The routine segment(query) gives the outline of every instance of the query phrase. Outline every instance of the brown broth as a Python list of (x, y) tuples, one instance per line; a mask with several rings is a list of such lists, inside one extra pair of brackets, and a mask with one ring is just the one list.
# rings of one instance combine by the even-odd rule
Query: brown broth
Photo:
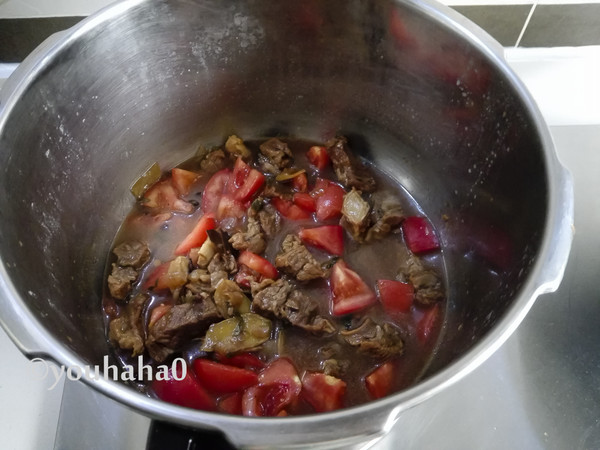
[[(332, 337), (315, 337), (300, 329), (282, 325), (280, 321), (273, 321), (278, 324), (270, 341), (263, 346), (262, 357), (266, 361), (278, 356), (286, 356), (292, 360), (300, 375), (305, 371), (320, 371), (321, 348), (336, 344), (342, 349), (335, 358), (348, 360), (350, 364), (343, 378), (347, 385), (345, 405), (350, 406), (364, 403), (371, 400), (364, 384), (364, 377), (383, 361), (362, 355), (344, 342), (337, 334)], [(145, 241), (151, 249), (152, 259), (143, 270), (134, 293), (157, 265), (173, 258), (173, 250), (203, 215), (200, 206), (191, 214), (172, 213), (170, 218), (156, 217), (137, 202), (124, 221), (114, 241), (114, 246), (132, 239)], [(417, 382), (426, 369), (435, 352), (442, 334), (444, 320), (440, 320), (433, 337), (425, 345), (417, 341), (416, 324), (423, 314), (423, 309), (413, 305), (410, 312), (389, 317), (378, 302), (377, 304), (355, 315), (368, 315), (379, 323), (392, 322), (401, 330), (404, 343), (404, 355), (392, 359), (397, 374), (393, 391), (401, 390)], [(370, 244), (358, 244), (345, 232), (345, 260), (349, 267), (358, 273), (368, 285), (374, 287), (377, 279), (399, 279), (399, 269), (409, 252), (398, 229), (382, 239)], [(402, 205), (405, 215), (425, 215), (423, 211), (408, 192), (392, 178), (371, 166), (378, 188), (393, 193)], [(333, 317), (329, 311), (330, 294), (328, 280), (316, 280), (301, 286), (304, 292), (319, 301), (320, 313), (334, 322), (340, 330), (348, 324), (348, 317)], [(317, 172), (309, 164), (305, 154), (309, 147), (315, 143), (297, 139), (284, 139), (294, 153), (294, 166), (306, 169), (310, 188), (318, 177), (337, 180), (332, 170)], [(268, 245), (264, 257), (273, 262), (282, 240), (286, 235), (308, 225), (318, 225), (313, 221), (293, 221), (283, 218), (281, 230)], [(422, 258), (426, 265), (438, 272), (447, 288), (443, 251), (437, 251)], [(104, 300), (106, 324), (118, 313), (120, 303), (112, 300), (105, 285)], [(210, 176), (203, 175), (197, 180), (186, 199), (195, 203), (200, 202), (203, 188)], [(157, 304), (172, 300), (168, 294), (152, 293), (144, 315), (147, 324), (150, 310)], [(190, 362), (199, 355), (200, 340), (194, 340), (180, 355)], [(122, 364), (131, 364), (132, 360), (126, 352), (115, 347), (115, 354)], [(199, 161), (194, 157), (178, 166), (199, 172)], [(292, 413), (299, 414), (313, 412), (309, 405), (301, 402)], [(330, 258), (327, 253), (309, 248), (318, 261), (324, 262)], [(255, 155), (262, 140), (245, 142)], [(242, 226), (240, 222), (226, 224), (225, 229), (230, 232)], [(111, 253), (107, 261), (106, 274), (110, 271), (111, 264), (114, 260)], [(441, 318), (445, 316), (447, 302), (441, 302)], [(283, 333), (283, 346), (278, 348), (277, 337)], [(141, 382), (139, 389), (153, 395)], [(338, 220), (326, 222), (335, 225)]]

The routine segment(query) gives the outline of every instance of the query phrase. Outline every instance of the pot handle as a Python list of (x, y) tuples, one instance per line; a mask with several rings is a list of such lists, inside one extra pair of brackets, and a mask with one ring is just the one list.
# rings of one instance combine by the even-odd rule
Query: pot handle
[(548, 235), (553, 237), (553, 242), (550, 248), (546, 263), (540, 277), (540, 283), (537, 294), (541, 294), (555, 292), (558, 288), (562, 280), (565, 270), (570, 252), (573, 238), (575, 230), (574, 225), (574, 192), (573, 179), (571, 174), (557, 159), (556, 168), (552, 174), (556, 182), (556, 186), (560, 187), (556, 194), (558, 200), (552, 203), (555, 209), (553, 212), (554, 221)]
[(32, 69), (43, 60), (43, 56), (63, 37), (68, 30), (64, 30), (53, 34), (48, 37), (39, 45), (20, 63), (16, 67), (0, 89), (0, 115), (5, 107), (13, 93), (18, 90), (19, 87), (26, 78), (28, 73), (33, 73)]

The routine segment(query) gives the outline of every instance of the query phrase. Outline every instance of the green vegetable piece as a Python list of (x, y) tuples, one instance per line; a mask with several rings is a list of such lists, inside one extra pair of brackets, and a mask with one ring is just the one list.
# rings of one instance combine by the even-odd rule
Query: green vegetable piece
[(211, 325), (206, 334), (201, 350), (204, 351), (213, 351), (225, 355), (237, 352), (254, 350), (265, 342), (270, 338), (272, 325), (271, 321), (255, 313), (244, 313), (239, 316), (233, 317)]

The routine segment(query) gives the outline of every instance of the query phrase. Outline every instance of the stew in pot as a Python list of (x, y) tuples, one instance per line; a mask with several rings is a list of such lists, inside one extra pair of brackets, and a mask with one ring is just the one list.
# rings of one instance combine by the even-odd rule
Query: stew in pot
[(324, 145), (296, 139), (275, 138), (245, 142), (231, 135), (222, 147), (202, 152), (178, 167), (162, 174), (156, 164), (133, 185), (132, 192), (139, 198), (120, 229), (108, 261), (104, 304), (108, 337), (123, 365), (142, 355), (147, 364), (161, 365), (181, 356), (187, 362), (185, 378), (171, 372), (167, 378), (138, 383), (141, 390), (162, 400), (193, 408), (250, 416), (283, 416), (330, 411), (378, 399), (413, 384), (425, 370), (436, 348), (444, 321), (445, 281), (440, 243), (430, 221), (400, 184), (353, 154), (345, 137), (337, 137)]

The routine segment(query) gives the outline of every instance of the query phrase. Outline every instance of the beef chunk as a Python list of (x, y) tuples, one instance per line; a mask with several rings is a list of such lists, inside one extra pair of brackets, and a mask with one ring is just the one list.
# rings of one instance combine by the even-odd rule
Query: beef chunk
[(333, 376), (337, 378), (343, 377), (350, 365), (350, 360), (340, 360), (331, 358), (326, 360), (322, 361), (320, 365), (321, 370), (327, 375)]
[(117, 256), (117, 265), (124, 267), (133, 267), (135, 270), (140, 268), (150, 259), (150, 251), (146, 243), (138, 241), (133, 241), (131, 242), (126, 242), (119, 245), (113, 249), (113, 253)]
[(416, 302), (426, 306), (434, 303), (443, 300), (445, 296), (443, 287), (439, 275), (434, 271), (430, 269), (426, 269), (418, 257), (414, 255), (410, 255), (400, 270), (408, 282), (412, 284), (415, 290), (414, 298)]
[(209, 152), (200, 163), (201, 168), (203, 172), (211, 174), (223, 169), (227, 166), (228, 160), (226, 155), (222, 149), (216, 149)]
[(129, 294), (132, 288), (132, 283), (138, 278), (138, 272), (131, 267), (123, 267), (113, 264), (112, 267), (112, 271), (107, 280), (110, 294), (113, 297), (120, 300), (124, 300)]
[(403, 350), (404, 345), (399, 332), (394, 326), (388, 323), (381, 325), (377, 324), (367, 316), (357, 328), (340, 331), (341, 336), (352, 346), (357, 347), (359, 351), (366, 353), (374, 357), (383, 358), (401, 354)]
[(186, 344), (189, 340), (203, 336), (206, 331), (211, 324), (220, 320), (220, 316), (213, 302), (209, 300), (206, 300), (201, 302), (185, 303), (174, 306), (149, 329), (148, 338), (146, 341), (146, 347), (150, 356), (158, 363), (165, 361), (170, 355), (179, 350), (182, 345)]
[(211, 285), (211, 276), (207, 269), (195, 269), (188, 275), (188, 282), (185, 286), (183, 291), (180, 296), (180, 299), (184, 302), (189, 303), (197, 301), (210, 300), (215, 289)]
[(149, 296), (142, 294), (138, 294), (128, 303), (122, 315), (112, 320), (109, 324), (109, 339), (122, 349), (132, 351), (132, 357), (141, 354), (144, 350), (144, 332), (142, 320), (142, 313)]
[(211, 286), (215, 289), (221, 280), (226, 279), (232, 274), (237, 271), (237, 262), (231, 253), (216, 253), (212, 259), (208, 266), (208, 273), (210, 274), (211, 282)]
[(265, 204), (256, 214), (263, 230), (267, 237), (273, 237), (279, 231), (281, 224), (281, 219), (274, 206), (270, 204)]
[(332, 162), (334, 171), (340, 183), (349, 189), (353, 187), (364, 192), (371, 192), (375, 190), (376, 186), (376, 182), (365, 166), (358, 160), (354, 156), (349, 148), (345, 137), (337, 137), (327, 142), (327, 150)]
[(291, 165), (293, 155), (287, 144), (276, 138), (272, 138), (260, 145), (259, 163), (264, 173), (265, 172), (275, 175), (279, 174), (283, 169)]
[(249, 215), (247, 221), (245, 231), (240, 231), (232, 235), (229, 241), (233, 248), (240, 250), (248, 250), (251, 252), (258, 254), (263, 253), (266, 247), (265, 235), (258, 219)]
[(250, 159), (252, 155), (250, 151), (246, 146), (241, 138), (240, 138), (235, 135), (230, 135), (225, 144), (225, 150), (236, 160), (238, 156), (247, 161)]
[(304, 281), (320, 278), (326, 278), (328, 275), (328, 270), (324, 269), (303, 244), (298, 236), (294, 234), (287, 235), (282, 243), (281, 252), (275, 257), (275, 266), (299, 280)]
[(252, 289), (253, 295), (253, 300), (252, 304), (255, 309), (266, 313), (270, 313), (274, 317), (286, 320), (293, 325), (313, 333), (318, 334), (326, 333), (329, 334), (335, 332), (336, 328), (329, 320), (324, 318), (318, 314), (318, 304), (312, 299), (306, 296), (294, 288), (292, 284), (282, 279), (276, 281), (270, 280), (264, 280), (261, 284), (253, 283)]
[(398, 227), (404, 218), (404, 214), (401, 206), (393, 195), (386, 192), (380, 192), (373, 194), (372, 200), (373, 202), (373, 207), (371, 215), (371, 222), (373, 225), (368, 229), (365, 240), (367, 242), (383, 238), (395, 228)]

